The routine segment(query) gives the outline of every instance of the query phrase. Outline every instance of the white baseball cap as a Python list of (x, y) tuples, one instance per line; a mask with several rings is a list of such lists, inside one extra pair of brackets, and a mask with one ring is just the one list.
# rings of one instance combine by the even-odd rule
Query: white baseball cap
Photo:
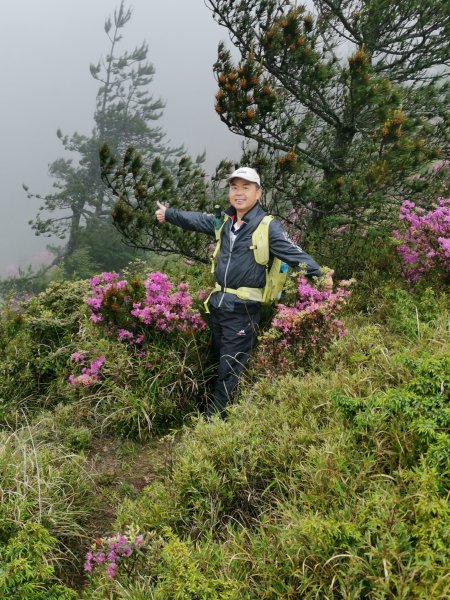
[(239, 178), (251, 182), (255, 183), (259, 186), (261, 186), (259, 174), (253, 168), (247, 167), (241, 167), (236, 170), (229, 176), (226, 179), (228, 182), (235, 178)]

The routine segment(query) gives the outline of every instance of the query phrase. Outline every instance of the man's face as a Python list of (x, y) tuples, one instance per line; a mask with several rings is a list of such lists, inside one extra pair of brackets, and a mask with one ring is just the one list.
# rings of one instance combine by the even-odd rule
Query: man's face
[(239, 178), (235, 178), (230, 182), (229, 191), (229, 199), (230, 203), (236, 210), (240, 214), (244, 214), (250, 210), (257, 202), (261, 196), (261, 190), (255, 183)]

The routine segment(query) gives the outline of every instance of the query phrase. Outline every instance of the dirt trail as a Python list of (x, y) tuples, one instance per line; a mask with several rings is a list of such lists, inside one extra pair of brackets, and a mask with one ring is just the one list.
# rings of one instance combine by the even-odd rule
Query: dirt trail
[(93, 443), (88, 458), (91, 474), (99, 493), (99, 510), (94, 527), (96, 535), (100, 536), (110, 533), (112, 524), (115, 518), (118, 505), (127, 497), (135, 497), (149, 483), (171, 470), (172, 466), (175, 441), (173, 436), (167, 436), (142, 445), (118, 439), (106, 438), (96, 439)]
[[(117, 511), (122, 502), (127, 498), (136, 498), (145, 486), (172, 470), (174, 449), (179, 435), (175, 434), (156, 439), (150, 442), (142, 444), (110, 437), (95, 438), (92, 442), (87, 457), (87, 467), (95, 488), (96, 505), (90, 511), (91, 517), (88, 522), (84, 524), (86, 535), (85, 542), (80, 543), (80, 557), (83, 562), (86, 552), (96, 537), (103, 537), (113, 534), (113, 525), (117, 515)], [(86, 576), (84, 572), (82, 561), (68, 576), (62, 578), (75, 589), (81, 591), (86, 583)]]

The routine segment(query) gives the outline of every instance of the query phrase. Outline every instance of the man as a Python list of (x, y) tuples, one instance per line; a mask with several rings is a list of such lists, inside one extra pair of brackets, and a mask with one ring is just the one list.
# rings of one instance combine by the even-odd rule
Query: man
[[(259, 175), (253, 168), (241, 167), (228, 176), (230, 207), (225, 211), (229, 218), (223, 226), (220, 249), (214, 271), (216, 280), (220, 287), (211, 296), (210, 303), (213, 349), (219, 364), (213, 404), (208, 407), (208, 416), (217, 413), (223, 418), (256, 340), (260, 316), (260, 302), (241, 298), (225, 289), (237, 291), (241, 288), (264, 288), (266, 276), (266, 267), (256, 263), (252, 247), (252, 235), (266, 214), (259, 203), (262, 193)], [(278, 220), (271, 220), (269, 228), (269, 244), (270, 256), (279, 258), (293, 268), (300, 268), (305, 265), (307, 277), (321, 277), (321, 272), (317, 263), (299, 247), (292, 242)], [(204, 213), (183, 211), (167, 208), (159, 202), (155, 215), (160, 223), (167, 221), (183, 229), (215, 236), (214, 216)], [(325, 289), (332, 289), (333, 282), (330, 273), (325, 283)]]

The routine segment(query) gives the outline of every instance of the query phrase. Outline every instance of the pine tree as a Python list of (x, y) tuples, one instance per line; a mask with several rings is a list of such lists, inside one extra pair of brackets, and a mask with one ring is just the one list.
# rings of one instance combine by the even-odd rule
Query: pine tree
[(265, 185), (271, 192), (265, 196), (270, 212), (287, 218), (294, 224), (307, 224), (314, 230), (344, 226), (350, 232), (375, 224), (387, 223), (405, 195), (423, 204), (443, 188), (444, 169), (435, 172), (429, 168), (439, 160), (448, 160), (449, 118), (449, 53), (450, 13), (448, 4), (439, 0), (313, 0), (311, 11), (290, 0), (207, 0), (215, 20), (226, 28), (239, 55), (238, 61), (222, 42), (214, 69), (217, 79), (216, 112), (228, 128), (246, 139), (248, 151), (242, 160), (263, 170)]
[(143, 250), (148, 250), (161, 254), (179, 254), (184, 257), (206, 263), (210, 260), (209, 240), (205, 235), (184, 231), (169, 225), (160, 225), (154, 216), (157, 200), (176, 209), (213, 213), (216, 203), (225, 206), (224, 190), (219, 187), (224, 175), (230, 172), (231, 164), (223, 160), (217, 168), (214, 176), (208, 181), (201, 164), (204, 159), (203, 155), (193, 159), (186, 155), (181, 157), (177, 164), (167, 165), (158, 157), (151, 161), (145, 161), (142, 155), (132, 146), (128, 147), (122, 160), (118, 159), (106, 143), (100, 151), (102, 177), (116, 199), (112, 213), (113, 223), (129, 246)]
[[(75, 157), (70, 159), (62, 158), (50, 163), (49, 174), (54, 180), (54, 192), (43, 197), (29, 193), (29, 197), (39, 198), (42, 202), (38, 215), (31, 223), (36, 235), (55, 236), (66, 241), (64, 252), (68, 271), (75, 272), (77, 251), (82, 251), (84, 263), (90, 260), (93, 267), (101, 269), (118, 268), (128, 261), (131, 255), (120, 243), (120, 237), (111, 224), (112, 198), (100, 175), (99, 151), (102, 144), (107, 143), (114, 153), (122, 154), (127, 146), (133, 145), (146, 158), (158, 158), (166, 165), (172, 164), (183, 152), (182, 148), (172, 148), (165, 141), (165, 135), (161, 128), (153, 125), (161, 117), (164, 106), (163, 101), (153, 99), (149, 92), (154, 73), (153, 65), (147, 61), (148, 47), (145, 42), (131, 51), (120, 53), (119, 45), (123, 37), (123, 30), (132, 16), (132, 10), (125, 8), (123, 0), (113, 18), (107, 18), (104, 29), (109, 41), (109, 49), (105, 59), (90, 67), (91, 74), (99, 83), (94, 121), (95, 125), (90, 136), (76, 133), (70, 136), (57, 132), (65, 151)], [(111, 240), (116, 246), (116, 252), (111, 252)]]

